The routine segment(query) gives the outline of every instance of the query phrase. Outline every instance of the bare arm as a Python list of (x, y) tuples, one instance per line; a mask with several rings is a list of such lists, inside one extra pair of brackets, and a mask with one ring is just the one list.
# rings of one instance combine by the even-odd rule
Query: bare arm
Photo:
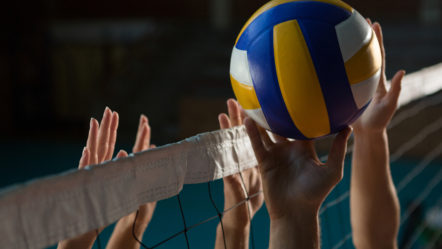
[[(82, 169), (88, 165), (98, 164), (111, 159), (114, 151), (116, 135), (119, 119), (118, 113), (112, 111), (107, 107), (104, 112), (103, 117), (100, 124), (96, 119), (91, 119), (90, 124), (90, 128), (86, 145), (79, 163), (79, 169)], [(103, 228), (98, 228), (71, 239), (60, 241), (57, 248), (60, 249), (88, 249), (92, 247), (97, 236)]]
[(351, 220), (353, 231), (353, 238), (356, 248), (360, 249), (371, 248), (397, 248), (396, 240), (399, 224), (399, 204), (395, 188), (392, 181), (389, 162), (387, 133), (385, 131), (377, 134), (367, 134), (355, 132), (355, 139), (353, 159), (352, 164), (351, 189)]
[[(143, 235), (149, 224), (156, 206), (156, 201), (139, 206), (138, 211), (138, 217), (136, 211), (120, 219), (117, 223), (107, 245), (106, 249), (117, 249), (121, 248), (130, 249), (136, 249), (140, 248), (140, 243), (134, 239), (133, 231), (138, 240), (142, 240)], [(150, 144), (151, 132), (147, 117), (141, 114), (137, 132), (135, 144), (133, 148), (134, 153), (146, 150), (155, 146)], [(118, 153), (117, 158), (126, 157), (129, 155), (123, 150)]]
[(400, 216), (399, 203), (390, 172), (388, 138), (386, 129), (396, 109), (404, 70), (399, 72), (393, 77), (391, 89), (387, 91), (385, 85), (385, 60), (381, 26), (376, 22), (372, 26), (378, 38), (381, 47), (383, 62), (381, 78), (375, 96), (366, 111), (354, 125), (354, 149), (352, 161), (352, 170), (350, 196), (351, 210), (351, 221), (353, 233), (353, 240), (356, 248), (361, 249), (371, 248), (388, 249), (397, 248), (397, 238)]

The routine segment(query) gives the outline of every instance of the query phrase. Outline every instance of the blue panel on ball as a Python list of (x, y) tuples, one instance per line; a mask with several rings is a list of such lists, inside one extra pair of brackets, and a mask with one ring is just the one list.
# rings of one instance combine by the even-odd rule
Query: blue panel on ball
[(348, 125), (355, 113), (357, 113), (358, 109), (354, 101), (350, 85), (346, 73), (345, 68), (335, 30), (334, 26), (326, 23), (309, 20), (299, 20), (298, 22), (301, 28), (312, 58), (322, 90), (328, 111), (331, 131), (337, 131)]
[(236, 45), (237, 48), (243, 50), (248, 50), (249, 43), (250, 43), (263, 32), (269, 29), (272, 29), (274, 25), (290, 20), (312, 19), (328, 23), (334, 27), (337, 24), (347, 19), (352, 13), (340, 7), (330, 4), (319, 2), (291, 2), (289, 3), (282, 4), (268, 10), (255, 19), (243, 32)]
[(248, 49), (248, 56), (249, 68), (256, 93), (263, 112), (270, 127), (274, 132), (282, 136), (301, 139), (306, 139), (304, 135), (296, 128), (290, 116), (283, 100), (277, 79), (274, 57), (273, 42), (273, 29), (269, 29), (261, 34), (250, 46)]

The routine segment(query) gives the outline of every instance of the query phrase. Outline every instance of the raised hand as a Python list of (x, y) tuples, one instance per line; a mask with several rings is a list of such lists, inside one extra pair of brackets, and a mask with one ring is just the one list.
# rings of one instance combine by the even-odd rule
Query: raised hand
[(362, 115), (352, 126), (354, 130), (355, 134), (361, 132), (381, 132), (386, 129), (387, 126), (396, 110), (401, 87), (401, 82), (405, 72), (403, 69), (397, 72), (391, 81), (391, 88), (387, 91), (386, 85), (385, 64), (385, 51), (383, 43), (383, 36), (381, 27), (379, 23), (372, 24), (370, 20), (367, 20), (372, 27), (378, 39), (381, 50), (382, 58), (382, 62), (381, 75), (378, 87), (370, 104)]
[(386, 87), (385, 66), (385, 54), (381, 27), (378, 22), (373, 24), (368, 20), (376, 34), (380, 45), (383, 59), (381, 77), (374, 98), (360, 118), (352, 125), (354, 129), (354, 148), (352, 160), (352, 171), (350, 192), (351, 218), (353, 241), (356, 248), (397, 248), (397, 236), (399, 228), (400, 210), (397, 194), (391, 177), (387, 130), (388, 125), (396, 110), (401, 87), (401, 82), (405, 72), (401, 70), (396, 73), (391, 82), (391, 88), (387, 91)]
[[(120, 219), (116, 225), (107, 247), (109, 249), (129, 248), (134, 249), (140, 248), (140, 244), (133, 237), (132, 229), (134, 228), (134, 232), (138, 239), (141, 240), (145, 230), (147, 227), (151, 219), (157, 202), (152, 202), (140, 206), (138, 210), (138, 215), (135, 221), (136, 211)], [(137, 132), (135, 144), (133, 148), (134, 153), (146, 150), (155, 146), (150, 144), (151, 130), (146, 116), (141, 115)], [(117, 156), (119, 158), (127, 156), (127, 152), (121, 150)]]
[[(81, 169), (89, 165), (99, 164), (104, 161), (111, 159), (114, 151), (115, 145), (117, 128), (118, 128), (119, 117), (117, 112), (113, 112), (108, 108), (106, 107), (100, 125), (96, 119), (92, 118), (90, 122), (90, 128), (86, 147), (84, 147), (78, 168)], [(58, 245), (58, 249), (66, 249), (75, 248), (86, 249), (91, 248), (97, 236), (102, 229), (101, 227), (99, 229), (90, 231), (75, 238), (61, 241)]]
[(312, 141), (293, 141), (274, 135), (276, 142), (272, 141), (265, 130), (257, 126), (255, 122), (247, 117), (245, 124), (258, 162), (263, 184), (264, 197), (271, 221), (270, 238), (270, 248), (319, 248), (319, 230), (317, 218), (319, 209), (322, 203), (331, 190), (343, 178), (343, 167), (346, 150), (346, 145), (351, 129), (347, 128), (340, 132), (335, 138), (329, 154), (327, 163), (322, 163), (318, 158)]
[[(264, 200), (262, 192), (241, 205), (226, 212), (222, 218), (224, 229), (225, 240), (228, 248), (248, 248), (250, 225), (251, 219), (254, 215), (262, 206)], [(244, 181), (244, 185), (239, 173), (223, 178), (224, 188), (224, 211), (243, 201), (247, 198), (247, 194), (250, 196), (259, 193), (262, 188), (260, 174), (258, 169), (256, 167), (245, 170), (241, 173)], [(223, 113), (218, 116), (221, 130), (237, 126), (242, 125), (243, 119), (239, 105), (234, 99), (227, 100), (228, 111), (228, 115)], [(219, 249), (224, 248), (224, 241), (222, 231), (220, 226), (217, 227), (217, 237), (215, 247)]]

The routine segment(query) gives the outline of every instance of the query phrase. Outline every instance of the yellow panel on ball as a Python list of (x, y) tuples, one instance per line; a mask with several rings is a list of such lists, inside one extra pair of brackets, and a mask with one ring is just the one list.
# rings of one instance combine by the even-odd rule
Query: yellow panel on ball
[(306, 43), (298, 23), (295, 19), (274, 26), (273, 32), (275, 63), (278, 80), (282, 95), (290, 115), (297, 128), (308, 138), (313, 138), (323, 136), (330, 133), (330, 126), (326, 106), (317, 75)]
[(376, 35), (373, 32), (370, 42), (364, 46), (353, 56), (345, 63), (345, 68), (347, 73), (348, 79), (350, 84), (355, 84), (365, 80), (369, 78), (375, 74), (380, 68), (382, 64), (382, 60), (380, 48)]
[(233, 90), (238, 101), (242, 108), (247, 109), (256, 109), (260, 108), (259, 102), (257, 98), (256, 94), (252, 86), (250, 86), (243, 84), (239, 82), (231, 75), (230, 76)]

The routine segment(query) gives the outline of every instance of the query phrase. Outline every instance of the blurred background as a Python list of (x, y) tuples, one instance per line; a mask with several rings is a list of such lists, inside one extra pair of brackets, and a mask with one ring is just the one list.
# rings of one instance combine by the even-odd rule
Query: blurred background
[[(153, 143), (160, 145), (177, 141), (201, 132), (218, 129), (217, 113), (226, 111), (225, 100), (233, 96), (228, 75), (230, 55), (236, 36), (248, 17), (267, 1), (261, 0), (191, 0), (187, 1), (85, 0), (37, 0), (33, 1), (10, 1), (4, 6), (0, 47), (0, 157), (0, 187), (75, 168), (86, 140), (90, 116), (100, 119), (106, 105), (120, 113), (120, 122), (117, 148), (130, 149), (135, 138), (139, 115), (144, 112), (149, 118), (152, 129)], [(365, 16), (383, 25), (387, 55), (387, 74), (389, 78), (399, 69), (405, 69), (408, 73), (442, 62), (442, 0), (347, 0), (347, 2)], [(403, 123), (391, 135), (392, 149), (404, 143), (411, 134), (416, 133), (411, 129), (424, 125), (441, 116), (442, 108), (440, 104), (427, 109), (414, 118)], [(440, 129), (435, 135), (407, 152), (407, 165), (397, 171), (399, 175), (413, 167), (413, 160), (418, 160), (431, 148), (442, 140), (442, 133)], [(442, 156), (438, 155), (434, 168), (442, 166)], [(324, 142), (319, 148), (326, 150), (328, 142)], [(442, 97), (441, 91), (436, 96)]]

